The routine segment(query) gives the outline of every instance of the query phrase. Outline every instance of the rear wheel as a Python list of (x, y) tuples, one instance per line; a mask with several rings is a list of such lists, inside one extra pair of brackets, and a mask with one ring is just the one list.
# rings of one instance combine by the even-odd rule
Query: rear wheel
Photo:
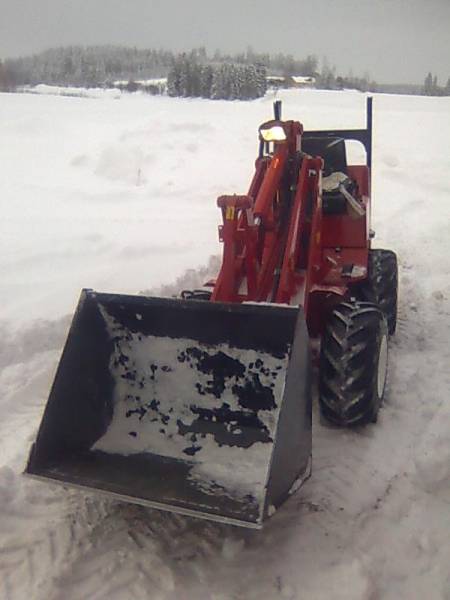
[(322, 337), (320, 361), (319, 386), (319, 400), (322, 413), (329, 421), (342, 426), (354, 426), (376, 421), (379, 409), (382, 402), (385, 387), (387, 371), (387, 347), (388, 329), (386, 319), (381, 310), (376, 305), (366, 302), (346, 302), (340, 304), (333, 310)]
[(361, 299), (377, 304), (384, 314), (387, 321), (389, 335), (393, 335), (396, 329), (397, 313), (398, 269), (396, 255), (393, 251), (380, 249), (369, 250), (368, 269), (368, 275), (367, 280), (361, 285)]

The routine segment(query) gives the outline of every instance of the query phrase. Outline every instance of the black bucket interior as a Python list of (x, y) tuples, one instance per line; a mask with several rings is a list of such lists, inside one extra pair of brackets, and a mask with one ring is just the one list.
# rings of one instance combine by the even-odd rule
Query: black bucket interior
[(271, 506), (278, 506), (285, 498), (296, 479), (306, 472), (311, 451), (311, 413), (308, 340), (302, 311), (295, 308), (252, 304), (238, 305), (97, 293), (85, 290), (81, 296), (26, 472), (33, 475), (114, 494), (126, 500), (160, 508), (253, 527), (259, 527)]

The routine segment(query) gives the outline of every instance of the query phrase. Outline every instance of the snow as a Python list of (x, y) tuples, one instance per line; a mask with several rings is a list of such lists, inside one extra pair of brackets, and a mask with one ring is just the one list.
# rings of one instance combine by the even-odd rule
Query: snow
[[(138, 79), (133, 79), (132, 81), (137, 84), (144, 85), (167, 85), (167, 77), (162, 77), (160, 78)], [(130, 81), (130, 79), (126, 80), (115, 80), (113, 83), (114, 86), (123, 86), (127, 85)]]
[[(228, 492), (243, 498), (249, 494), (254, 496), (262, 507), (268, 474), (284, 388), (284, 377), (288, 364), (288, 352), (281, 358), (275, 358), (270, 354), (237, 348), (224, 344), (217, 344), (213, 348), (204, 343), (186, 338), (178, 339), (133, 333), (127, 330), (110, 315), (105, 307), (99, 305), (110, 340), (116, 340), (109, 368), (114, 381), (114, 406), (112, 420), (104, 435), (96, 441), (92, 449), (114, 454), (128, 455), (146, 452), (189, 462), (191, 466), (189, 476), (201, 483), (203, 489), (213, 489), (218, 485), (225, 487)], [(242, 430), (232, 421), (226, 424), (227, 431), (236, 439), (236, 446), (220, 444), (212, 433), (193, 435), (191, 427), (198, 418), (198, 410), (219, 411), (225, 405), (232, 412), (245, 413), (239, 402), (236, 387), (254, 386), (254, 377), (262, 388), (271, 392), (273, 407), (257, 411), (257, 417), (268, 439), (244, 448), (238, 444)], [(223, 377), (223, 389), (219, 394), (213, 389), (210, 370), (201, 371), (200, 361), (211, 360), (222, 354), (221, 361), (232, 362), (238, 372)], [(186, 430), (180, 432), (180, 421)], [(132, 372), (133, 380), (127, 377)]]
[(119, 99), (121, 95), (121, 91), (116, 89), (92, 88), (69, 87), (65, 87), (43, 84), (37, 84), (39, 85), (28, 87), (24, 87), (22, 92), (27, 93), (49, 95), (55, 95), (71, 97), (90, 98), (94, 98), (103, 99), (107, 98), (112, 99)]
[[(0, 292), (2, 300), (0, 320), (0, 597), (9, 600), (74, 600), (97, 599), (205, 600), (311, 598), (447, 600), (450, 596), (450, 361), (449, 350), (450, 314), (449, 179), (450, 99), (385, 95), (374, 97), (373, 215), (377, 246), (398, 251), (400, 266), (399, 329), (391, 342), (387, 397), (377, 424), (360, 430), (344, 431), (323, 424), (314, 406), (312, 478), (270, 518), (260, 533), (151, 510), (35, 481), (20, 475), (39, 422), (80, 287), (131, 293), (153, 289), (169, 295), (184, 287), (199, 286), (218, 269), (217, 226), (221, 218), (214, 199), (220, 194), (247, 191), (257, 147), (257, 125), (271, 117), (272, 95), (252, 102), (224, 102), (123, 94), (118, 100), (23, 94), (0, 94), (0, 209)], [(283, 116), (302, 120), (307, 129), (363, 126), (365, 95), (354, 92), (291, 90), (276, 93), (283, 101)]]

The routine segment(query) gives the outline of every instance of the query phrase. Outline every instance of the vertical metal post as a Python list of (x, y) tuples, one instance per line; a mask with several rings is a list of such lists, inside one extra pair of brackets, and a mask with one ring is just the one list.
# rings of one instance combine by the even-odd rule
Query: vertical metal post
[(366, 127), (368, 136), (367, 157), (367, 163), (370, 170), (372, 166), (372, 130), (373, 118), (372, 111), (373, 97), (369, 96), (367, 97), (366, 114)]
[(264, 141), (262, 140), (260, 140), (259, 145), (259, 150), (258, 157), (261, 159), (264, 155)]
[(274, 119), (278, 121), (281, 120), (281, 112), (282, 104), (281, 100), (276, 100), (273, 105), (274, 111)]

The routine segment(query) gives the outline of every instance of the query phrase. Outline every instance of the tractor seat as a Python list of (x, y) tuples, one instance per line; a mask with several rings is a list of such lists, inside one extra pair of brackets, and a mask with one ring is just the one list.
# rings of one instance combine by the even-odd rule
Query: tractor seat
[(347, 173), (347, 164), (345, 142), (344, 138), (336, 137), (318, 137), (306, 135), (302, 136), (301, 147), (302, 151), (312, 156), (320, 156), (324, 162), (323, 176), (328, 176), (335, 172)]
[(343, 183), (347, 190), (352, 187), (352, 183), (347, 176), (347, 164), (345, 142), (344, 138), (336, 137), (329, 137), (309, 136), (302, 136), (302, 151), (312, 156), (319, 156), (324, 160), (323, 177), (323, 184), (322, 205), (324, 214), (333, 215), (345, 214), (347, 210), (347, 202), (345, 198), (339, 190), (339, 184)]

